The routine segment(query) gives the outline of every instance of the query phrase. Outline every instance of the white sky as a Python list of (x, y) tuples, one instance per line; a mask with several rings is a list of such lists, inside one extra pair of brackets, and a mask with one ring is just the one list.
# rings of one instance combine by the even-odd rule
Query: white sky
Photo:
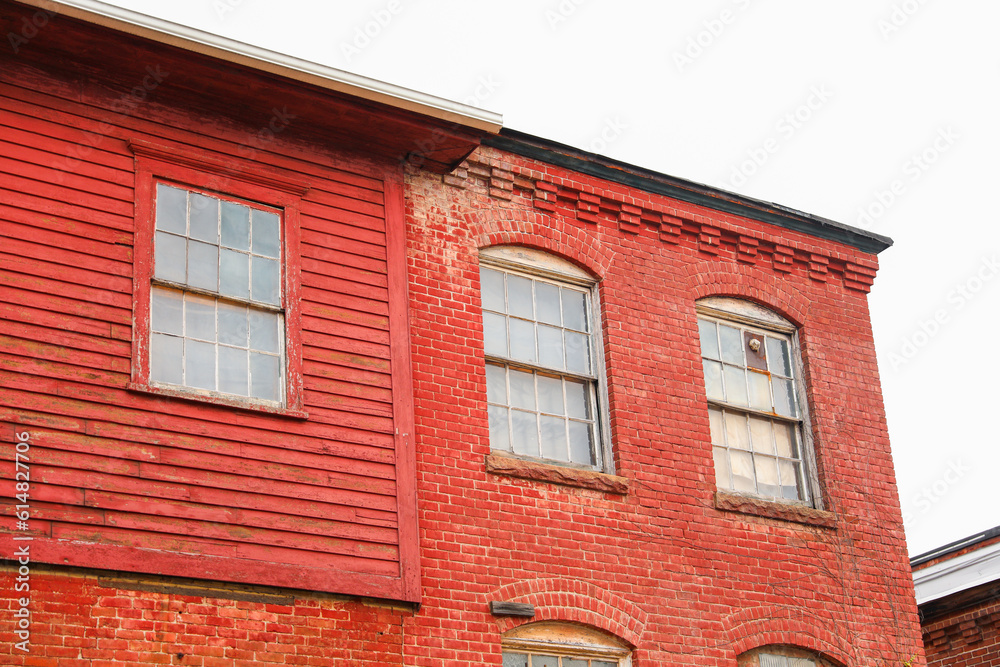
[(505, 0), (366, 0), (330, 2), (299, 0), (119, 0), (113, 4), (309, 60), (503, 113), (505, 126), (676, 176), (775, 202), (891, 236), (896, 245), (880, 255), (881, 268), (870, 301), (896, 469), (911, 555), (1000, 524), (993, 475), (1000, 467), (1000, 449), (993, 419), (1000, 366), (997, 331), (1000, 319), (1000, 230), (992, 204), (1000, 143), (1000, 41), (996, 37), (1000, 4), (986, 0), (845, 0), (819, 3), (796, 0), (732, 0), (655, 2), (651, 0)]

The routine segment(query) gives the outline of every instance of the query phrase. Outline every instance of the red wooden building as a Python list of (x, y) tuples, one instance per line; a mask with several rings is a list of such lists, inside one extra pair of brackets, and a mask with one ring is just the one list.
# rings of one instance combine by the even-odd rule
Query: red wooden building
[(501, 665), (505, 667), (918, 665), (923, 658), (865, 299), (888, 239), (806, 214), (733, 195), (506, 130), (492, 114), (103, 6), (1, 1), (0, 13), (0, 339), (0, 653), (5, 663), (44, 665)]

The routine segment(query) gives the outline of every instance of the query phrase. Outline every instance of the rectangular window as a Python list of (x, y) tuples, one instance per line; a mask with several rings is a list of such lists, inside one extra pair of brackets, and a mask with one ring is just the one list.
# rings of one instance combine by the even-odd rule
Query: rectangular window
[[(577, 268), (541, 253), (520, 250), (516, 254), (523, 265), (490, 260), (506, 257), (501, 249), (491, 249), (482, 256), (481, 279), (488, 404), (491, 448), (525, 456), (603, 469), (606, 464), (604, 427), (598, 407), (601, 403), (601, 367), (596, 340), (593, 280)], [(566, 272), (552, 271), (553, 266)]]
[[(718, 488), (785, 501), (810, 502), (810, 496), (805, 467), (803, 423), (805, 406), (801, 404), (795, 366), (794, 330), (781, 324), (781, 330), (766, 327), (778, 323), (774, 314), (770, 314), (771, 321), (752, 322), (744, 315), (752, 309), (742, 309), (734, 299), (717, 300), (732, 312), (733, 317), (717, 309), (711, 314), (701, 313), (698, 322), (717, 482)], [(753, 307), (753, 311), (760, 316), (763, 309)]]
[(260, 400), (280, 406), (284, 400), (285, 374), (284, 350), (285, 332), (283, 304), (280, 211), (159, 183), (155, 192), (155, 229), (150, 304), (149, 381), (154, 384), (174, 386)]

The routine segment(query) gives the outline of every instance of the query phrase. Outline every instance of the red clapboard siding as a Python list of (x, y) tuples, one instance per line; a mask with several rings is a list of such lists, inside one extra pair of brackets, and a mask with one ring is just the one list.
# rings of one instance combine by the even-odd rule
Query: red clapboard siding
[[(392, 327), (405, 327), (405, 319), (393, 314), (392, 298), (405, 306), (405, 290), (391, 290), (390, 265), (404, 262), (402, 247), (390, 253), (389, 234), (402, 232), (402, 219), (388, 221), (387, 179), (401, 179), (397, 168), (281, 139), (247, 150), (257, 129), (210, 122), (164, 101), (124, 114), (110, 109), (117, 96), (96, 86), (13, 66), (0, 72), (0, 383), (0, 515), (14, 513), (14, 432), (27, 431), (31, 438), (31, 532), (37, 535), (35, 553), (63, 564), (103, 567), (112, 553), (117, 567), (180, 576), (219, 578), (258, 584), (317, 586), (333, 592), (417, 599), (415, 547), (401, 543), (401, 533), (415, 543), (415, 532), (400, 526), (415, 516), (411, 500), (400, 502), (400, 476), (412, 475), (412, 456), (400, 458), (401, 428), (408, 434), (393, 373), (409, 370)], [(286, 258), (286, 270), (297, 275), (302, 315), (294, 340), (300, 340), (302, 404), (307, 416), (291, 417), (126, 389), (134, 371), (133, 337), (146, 334), (135, 322), (136, 259), (149, 252), (136, 246), (136, 158), (128, 147), (133, 140), (167, 147), (173, 154), (258, 174), (274, 173), (307, 189), (299, 204), (299, 239)], [(211, 189), (234, 196), (226, 187), (242, 175), (225, 172)], [(252, 178), (243, 187), (269, 187)], [(213, 168), (193, 166), (211, 177)]]

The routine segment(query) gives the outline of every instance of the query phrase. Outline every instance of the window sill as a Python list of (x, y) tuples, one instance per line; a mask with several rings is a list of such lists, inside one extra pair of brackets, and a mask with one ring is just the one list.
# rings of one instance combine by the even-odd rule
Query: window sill
[(715, 495), (715, 507), (720, 510), (739, 513), (822, 527), (835, 529), (837, 524), (837, 517), (835, 513), (795, 504), (785, 503), (723, 491), (717, 491)]
[(210, 393), (200, 393), (194, 390), (177, 389), (133, 382), (129, 382), (127, 386), (129, 391), (165, 397), (181, 399), (186, 401), (203, 404), (213, 405), (288, 418), (302, 420), (308, 419), (308, 413), (300, 409), (289, 407), (282, 407), (256, 402), (251, 399), (232, 398)]
[(575, 487), (586, 488), (613, 494), (624, 495), (628, 493), (629, 482), (626, 478), (605, 473), (522, 459), (501, 453), (494, 452), (486, 456), (486, 470), (491, 473)]

